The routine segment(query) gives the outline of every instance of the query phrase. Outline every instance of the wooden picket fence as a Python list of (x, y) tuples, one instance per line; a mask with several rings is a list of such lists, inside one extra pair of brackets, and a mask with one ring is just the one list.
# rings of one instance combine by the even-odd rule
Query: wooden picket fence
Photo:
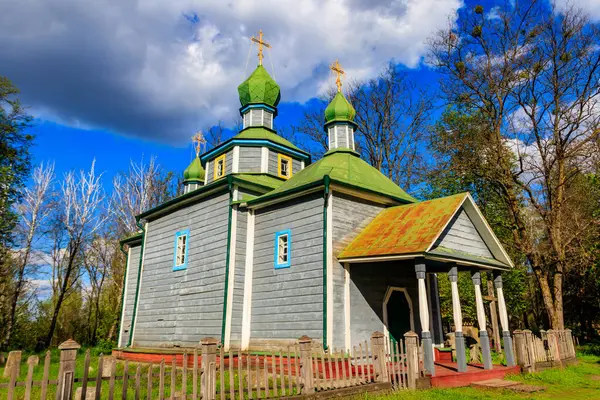
[(576, 361), (576, 341), (573, 337), (571, 331), (567, 330), (556, 330), (540, 331), (540, 337), (535, 336), (530, 330), (518, 330), (513, 332), (515, 352), (517, 362), (525, 372), (532, 372), (557, 366), (561, 366)]
[(164, 359), (158, 365), (124, 361), (118, 362), (114, 357), (99, 355), (93, 372), (90, 350), (85, 352), (81, 376), (77, 376), (76, 362), (79, 345), (71, 340), (60, 344), (60, 363), (57, 377), (50, 377), (51, 353), (47, 352), (43, 365), (42, 380), (33, 380), (39, 361), (35, 355), (28, 358), (26, 381), (19, 381), (21, 352), (12, 352), (5, 369), (8, 373), (9, 383), (0, 383), (0, 397), (9, 399), (43, 399), (54, 398), (58, 400), (110, 399), (190, 399), (194, 400), (259, 399), (283, 398), (297, 396), (304, 397), (319, 393), (336, 396), (370, 390), (391, 389), (395, 390), (414, 389), (418, 378), (422, 376), (422, 364), (419, 360), (419, 343), (417, 334), (409, 332), (402, 341), (393, 341), (376, 331), (369, 340), (360, 343), (348, 350), (329, 349), (325, 351), (309, 337), (303, 336), (292, 346), (276, 351), (258, 353), (224, 350), (215, 338), (202, 339), (200, 348), (168, 360)]

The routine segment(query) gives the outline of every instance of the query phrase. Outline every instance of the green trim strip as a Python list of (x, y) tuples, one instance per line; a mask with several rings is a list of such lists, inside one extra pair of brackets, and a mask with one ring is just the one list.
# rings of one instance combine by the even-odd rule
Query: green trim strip
[(328, 262), (327, 247), (327, 242), (328, 238), (327, 233), (327, 213), (329, 192), (330, 180), (329, 176), (325, 175), (323, 180), (324, 184), (324, 197), (323, 220), (323, 346), (324, 350), (328, 350), (327, 341), (327, 302), (328, 298), (327, 287), (327, 266)]
[(225, 276), (224, 291), (224, 298), (222, 318), (221, 343), (223, 344), (225, 340), (225, 332), (227, 313), (227, 304), (229, 293), (229, 289), (228, 285), (229, 275), (230, 253), (231, 241), (231, 227), (233, 208), (233, 191), (232, 182), (233, 180), (231, 174), (227, 178), (228, 185), (230, 198), (228, 220), (228, 234), (227, 239)]
[(120, 343), (122, 328), (121, 324), (123, 320), (124, 305), (125, 301), (124, 294), (125, 296), (126, 279), (128, 271), (129, 252), (123, 250), (124, 244), (122, 240), (120, 243), (120, 251), (126, 256), (125, 263), (125, 267), (123, 279), (123, 284), (121, 298), (121, 304), (119, 318), (119, 332), (117, 340)]
[(144, 253), (144, 249), (146, 234), (145, 226), (139, 222), (140, 220), (136, 218), (136, 225), (141, 229), (142, 233), (142, 239), (140, 251), (140, 256), (138, 268), (138, 273), (136, 287), (136, 291), (132, 316), (132, 321), (128, 343), (126, 347), (130, 347), (132, 343), (134, 329), (135, 325), (137, 310), (137, 306), (139, 298), (140, 285), (142, 268)]

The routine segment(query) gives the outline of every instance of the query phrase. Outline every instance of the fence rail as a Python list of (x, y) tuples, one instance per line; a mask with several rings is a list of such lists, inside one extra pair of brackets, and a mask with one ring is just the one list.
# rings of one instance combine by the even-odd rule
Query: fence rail
[(19, 381), (21, 373), (21, 351), (10, 352), (4, 371), (8, 383), (0, 383), (0, 398), (7, 392), (7, 399), (54, 399), (59, 400), (110, 399), (230, 400), (237, 399), (267, 399), (311, 395), (317, 392), (339, 396), (339, 390), (362, 392), (376, 387), (400, 390), (416, 388), (416, 381), (422, 374), (418, 336), (412, 332), (406, 333), (404, 340), (394, 341), (379, 332), (374, 332), (370, 340), (359, 343), (349, 349), (329, 349), (325, 351), (309, 337), (303, 336), (294, 345), (272, 352), (225, 351), (216, 339), (206, 338), (201, 341), (199, 348), (178, 357), (163, 358), (159, 365), (116, 360), (113, 356), (101, 355), (94, 361), (88, 349), (77, 367), (77, 354), (80, 346), (72, 340), (60, 344), (60, 360), (58, 372), (53, 368), (50, 350), (46, 353), (42, 367), (37, 356), (27, 358), (27, 374), (25, 380)]
[(515, 348), (515, 353), (518, 363), (525, 372), (534, 372), (541, 369), (556, 366), (561, 366), (576, 359), (575, 342), (570, 330), (556, 330), (540, 331), (540, 337), (535, 336), (530, 330), (518, 330), (513, 332)]

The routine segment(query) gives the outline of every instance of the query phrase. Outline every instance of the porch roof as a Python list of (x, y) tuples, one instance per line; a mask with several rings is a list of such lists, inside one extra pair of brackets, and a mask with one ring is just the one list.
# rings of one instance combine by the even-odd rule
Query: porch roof
[[(400, 258), (423, 257), (457, 262), (462, 264), (496, 268), (509, 268), (513, 266), (511, 261), (468, 193), (462, 193), (456, 195), (410, 204), (400, 205), (382, 210), (337, 257), (341, 261), (366, 261), (396, 257)], [(492, 254), (494, 258), (484, 257), (435, 245), (460, 208), (463, 207)]]

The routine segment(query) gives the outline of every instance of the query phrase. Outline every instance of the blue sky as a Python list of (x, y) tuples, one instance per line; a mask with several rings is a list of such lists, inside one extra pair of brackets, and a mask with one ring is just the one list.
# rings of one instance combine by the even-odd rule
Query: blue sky
[[(281, 128), (297, 122), (313, 99), (334, 83), (327, 66), (338, 57), (351, 79), (374, 78), (390, 60), (405, 68), (418, 85), (436, 85), (437, 75), (422, 62), (427, 50), (426, 40), (439, 28), (456, 21), (455, 9), (480, 4), (489, 12), (502, 1), (420, 0), (304, 0), (300, 2), (289, 0), (242, 0), (231, 2), (192, 0), (174, 0), (167, 2), (124, 0), (119, 1), (35, 0), (24, 2), (0, 0), (0, 74), (7, 76), (22, 90), (21, 98), (37, 119), (32, 131), (36, 137), (32, 152), (35, 163), (53, 160), (59, 176), (71, 169), (87, 169), (95, 157), (98, 171), (104, 171), (107, 185), (114, 174), (127, 168), (130, 161), (154, 155), (165, 169), (182, 172), (193, 156), (189, 139), (197, 130), (205, 129), (220, 120), (232, 127), (239, 106), (236, 87), (256, 66), (255, 48), (250, 50), (249, 38), (261, 29), (274, 49), (267, 54), (265, 65), (282, 87), (282, 96), (277, 123)], [(573, 0), (575, 4), (588, 10), (593, 17), (600, 18), (600, 0)]]

